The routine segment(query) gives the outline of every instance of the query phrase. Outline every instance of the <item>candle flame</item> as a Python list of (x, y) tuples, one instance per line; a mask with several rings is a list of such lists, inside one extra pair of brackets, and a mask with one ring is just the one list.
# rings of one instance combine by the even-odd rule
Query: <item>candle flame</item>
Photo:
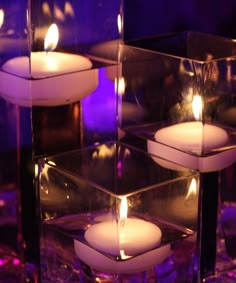
[(116, 77), (115, 82), (115, 91), (117, 91), (118, 95), (122, 95), (120, 96), (124, 95), (125, 91), (126, 85), (124, 77), (120, 77), (120, 78), (117, 79)]
[(51, 13), (49, 4), (47, 2), (43, 2), (45, 3), (42, 3), (42, 10), (43, 14), (49, 16), (47, 17), (51, 17)]
[(192, 108), (193, 114), (196, 120), (200, 120), (202, 115), (202, 110), (203, 106), (202, 99), (200, 95), (196, 95), (193, 97), (192, 104)]
[(65, 15), (68, 15), (72, 18), (74, 18), (75, 15), (74, 10), (70, 2), (66, 1), (66, 2), (64, 6), (64, 11)]
[(38, 176), (39, 171), (38, 164), (35, 164), (35, 178), (39, 177)]
[(56, 48), (59, 38), (59, 33), (58, 28), (56, 24), (52, 24), (49, 28), (45, 38), (44, 45), (44, 50), (48, 52), (48, 51), (52, 51)]
[(122, 222), (126, 220), (127, 219), (128, 209), (128, 204), (127, 197), (123, 196), (121, 199), (120, 210), (120, 221)]
[(185, 198), (185, 201), (190, 201), (190, 203), (192, 198), (192, 201), (194, 197), (195, 198), (197, 194), (197, 182), (196, 178), (193, 178), (191, 181), (188, 191), (188, 192)]
[(3, 9), (0, 9), (0, 28), (1, 28), (4, 22), (4, 13)]
[(56, 19), (62, 22), (65, 21), (65, 17), (62, 10), (55, 4), (54, 5), (54, 15)]
[(117, 25), (119, 34), (121, 34), (122, 30), (122, 18), (120, 14), (118, 14), (117, 19)]

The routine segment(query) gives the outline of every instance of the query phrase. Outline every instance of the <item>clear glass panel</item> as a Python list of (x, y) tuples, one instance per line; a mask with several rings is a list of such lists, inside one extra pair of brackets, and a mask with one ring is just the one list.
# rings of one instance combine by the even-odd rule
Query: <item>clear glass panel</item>
[[(115, 116), (116, 105), (115, 88), (115, 80), (117, 76), (118, 48), (123, 34), (122, 29), (123, 14), (120, 0), (114, 1), (85, 1), (81, 0), (69, 1), (27, 1), (24, 0), (0, 4), (0, 130), (2, 134), (0, 172), (0, 183), (1, 217), (1, 229), (4, 240), (1, 239), (1, 268), (7, 266), (6, 273), (2, 272), (0, 281), (8, 282), (5, 274), (9, 275), (14, 282), (38, 282), (37, 273), (39, 266), (39, 218), (38, 212), (39, 206), (34, 177), (37, 173), (37, 166), (33, 166), (39, 156), (78, 148), (85, 144), (89, 144), (106, 139), (115, 139), (117, 134)], [(97, 107), (104, 107), (106, 116), (101, 113), (96, 113), (95, 119), (89, 105), (90, 101), (86, 97), (91, 94), (98, 99), (92, 104)], [(104, 127), (95, 131), (97, 117), (102, 123), (107, 117), (111, 117), (109, 131)], [(52, 30), (51, 36), (56, 43), (46, 34)], [(15, 279), (14, 272), (21, 277)], [(55, 39), (58, 29), (59, 39)], [(85, 102), (82, 108), (82, 98)]]
[(233, 123), (235, 85), (234, 80), (234, 56), (236, 52), (236, 43), (232, 40), (199, 33), (187, 32), (126, 43), (128, 44), (123, 48), (122, 73), (125, 83), (125, 89), (121, 96), (122, 102), (122, 108), (120, 112), (120, 124), (122, 129), (126, 134), (127, 140), (140, 139), (147, 142), (148, 151), (189, 167), (199, 169), (204, 172), (219, 170), (226, 167), (234, 162), (235, 148), (234, 127)]
[[(144, 282), (141, 273), (146, 272), (145, 278), (151, 282), (159, 282), (159, 277), (165, 277), (168, 283), (173, 279), (178, 280), (180, 275), (190, 283), (197, 274), (195, 268), (198, 263), (196, 249), (196, 242), (198, 214), (198, 191), (199, 179), (198, 174), (186, 168), (179, 166), (179, 171), (169, 170), (156, 164), (149, 155), (126, 145), (114, 143), (106, 143), (97, 146), (48, 157), (39, 161), (40, 174), (39, 179), (40, 203), (42, 216), (41, 251), (41, 260), (43, 267), (42, 279), (48, 281), (57, 274), (58, 281), (65, 279), (71, 271), (69, 282), (76, 282), (75, 278), (79, 276), (85, 280), (90, 276), (90, 281), (109, 279), (111, 283), (117, 277), (120, 283), (131, 276), (138, 282)], [(171, 273), (171, 280), (163, 274), (163, 267)], [(186, 254), (181, 254), (184, 266), (179, 257), (180, 249), (186, 249)], [(60, 253), (62, 249), (67, 250), (66, 254)], [(53, 246), (50, 251), (47, 246)]]
[[(23, 254), (23, 244), (26, 239), (23, 227), (28, 226), (22, 216), (26, 211), (21, 204), (23, 192), (21, 190), (23, 175), (28, 175), (28, 169), (20, 170), (20, 164), (26, 164), (27, 157), (27, 150), (31, 145), (30, 110), (21, 109), (16, 105), (8, 101), (14, 101), (22, 84), (17, 77), (10, 75), (5, 67), (8, 60), (17, 60), (21, 57), (26, 58), (26, 62), (29, 67), (29, 40), (27, 20), (28, 1), (13, 1), (7, 2), (1, 1), (0, 6), (0, 110), (0, 133), (1, 137), (0, 148), (0, 233), (0, 281), (5, 282), (19, 282), (24, 276), (23, 266), (24, 260), (27, 262), (30, 256), (29, 253)], [(30, 99), (29, 87), (27, 90), (27, 99)], [(23, 255), (27, 255), (24, 259)]]

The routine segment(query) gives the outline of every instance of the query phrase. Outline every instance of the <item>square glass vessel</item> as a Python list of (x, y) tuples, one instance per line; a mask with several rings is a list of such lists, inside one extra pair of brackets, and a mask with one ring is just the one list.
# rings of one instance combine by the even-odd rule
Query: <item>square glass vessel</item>
[[(90, 1), (78, 0), (54, 0), (50, 1), (38, 0), (18, 0), (16, 1), (1, 1), (0, 6), (0, 131), (1, 135), (0, 152), (1, 156), (0, 165), (0, 270), (0, 282), (38, 282), (39, 262), (39, 234), (38, 199), (35, 188), (34, 164), (39, 156), (81, 147), (82, 142), (91, 143), (96, 135), (97, 140), (109, 136), (114, 137), (115, 118), (111, 120), (109, 127), (97, 129), (91, 114), (96, 114), (96, 109), (90, 110), (90, 99), (83, 99), (83, 113), (81, 99), (93, 93), (93, 105), (103, 105), (110, 101), (105, 115), (115, 116), (114, 108), (115, 94), (114, 80), (117, 70), (118, 46), (122, 37), (123, 19), (122, 1), (94, 0)], [(100, 93), (105, 93), (101, 99)], [(97, 96), (97, 102), (94, 101)]]
[(71, 282), (134, 282), (151, 282), (173, 282), (173, 280), (186, 280), (183, 282), (194, 282), (198, 275), (197, 228), (198, 216), (199, 174), (181, 166), (176, 170), (170, 170), (157, 164), (154, 157), (138, 149), (121, 143), (108, 142), (86, 148), (43, 158), (39, 160), (39, 182), (40, 210), (42, 219), (41, 228), (41, 282), (49, 282), (53, 280)]
[[(164, 35), (151, 38), (128, 42), (122, 48), (122, 78), (124, 87), (120, 93), (120, 127), (123, 134), (121, 141), (141, 147), (150, 153), (199, 171), (200, 175), (200, 205), (201, 217), (199, 223), (200, 275), (200, 282), (235, 282), (235, 256), (227, 248), (234, 243), (230, 239), (234, 238), (234, 226), (235, 194), (232, 186), (234, 178), (232, 174), (234, 170), (236, 157), (235, 146), (235, 94), (236, 90), (235, 79), (236, 64), (235, 66), (236, 45), (235, 40), (194, 32), (181, 33)], [(165, 167), (173, 170), (177, 168), (171, 164), (165, 164)], [(227, 239), (225, 235), (225, 218), (226, 222)], [(221, 177), (227, 175), (228, 179)]]
[(198, 169), (203, 172), (217, 171), (230, 165), (235, 161), (235, 93), (236, 87), (235, 80), (236, 64), (235, 66), (236, 44), (234, 40), (211, 35), (194, 32), (185, 32), (181, 33), (164, 35), (146, 39), (128, 42), (124, 47), (122, 65), (122, 74), (124, 86), (121, 97), (120, 124), (123, 131), (130, 136), (130, 141), (134, 136), (146, 142), (148, 152), (159, 155), (193, 169)]

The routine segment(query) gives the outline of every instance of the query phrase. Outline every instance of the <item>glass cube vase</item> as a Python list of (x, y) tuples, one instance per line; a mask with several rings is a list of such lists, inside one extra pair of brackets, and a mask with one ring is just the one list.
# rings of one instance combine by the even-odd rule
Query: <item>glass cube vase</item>
[[(107, 91), (97, 103), (105, 104), (109, 101), (106, 113), (111, 116), (115, 113), (113, 105), (115, 94), (114, 79), (117, 73), (118, 47), (122, 37), (123, 15), (121, 1), (86, 1), (82, 0), (68, 1), (61, 0), (49, 1), (40, 1), (19, 0), (0, 3), (0, 130), (1, 136), (0, 151), (1, 155), (0, 168), (0, 228), (1, 232), (0, 247), (0, 282), (38, 282), (39, 262), (39, 224), (40, 220), (38, 212), (39, 205), (35, 187), (35, 175), (39, 156), (81, 147), (82, 144), (91, 143), (94, 139), (93, 134), (99, 140), (115, 136), (115, 119), (111, 120), (110, 127), (104, 130), (98, 130), (94, 134), (94, 126), (88, 109), (89, 99), (84, 99), (83, 113), (81, 100), (92, 94), (97, 98), (105, 88)], [(82, 118), (87, 123), (82, 123)]]
[[(151, 38), (127, 42), (122, 48), (122, 79), (125, 87), (120, 93), (119, 126), (123, 134), (121, 141), (141, 148), (149, 153), (172, 161), (161, 165), (173, 171), (177, 169), (172, 162), (200, 171), (200, 188), (201, 194), (200, 203), (201, 219), (199, 223), (200, 235), (200, 265), (201, 281), (214, 280), (223, 280), (218, 274), (225, 273), (227, 274), (223, 282), (232, 282), (235, 278), (235, 257), (230, 256), (225, 252), (225, 262), (222, 252), (220, 262), (216, 252), (226, 245), (221, 226), (227, 203), (234, 203), (235, 194), (232, 187), (234, 180), (233, 175), (227, 174), (230, 179), (226, 183), (226, 178), (220, 178), (227, 172), (233, 172), (236, 159), (235, 120), (235, 100), (236, 86), (235, 82), (236, 64), (235, 66), (236, 44), (235, 40), (194, 32), (181, 33), (164, 35)], [(228, 201), (222, 198), (225, 194), (227, 190)], [(161, 166), (159, 158), (155, 161)]]
[(178, 170), (173, 171), (162, 167), (155, 162), (155, 157), (134, 148), (121, 143), (109, 142), (86, 148), (39, 159), (39, 183), (40, 209), (42, 218), (40, 243), (41, 247), (41, 282), (150, 282), (197, 282), (199, 258), (198, 260), (197, 236), (199, 185), (199, 174), (194, 171), (180, 166)]

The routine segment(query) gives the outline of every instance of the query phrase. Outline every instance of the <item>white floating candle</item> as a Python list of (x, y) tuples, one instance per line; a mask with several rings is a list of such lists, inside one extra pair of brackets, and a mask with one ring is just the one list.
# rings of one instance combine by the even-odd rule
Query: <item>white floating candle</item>
[[(8, 101), (23, 106), (30, 106), (34, 105), (39, 106), (54, 106), (68, 104), (79, 100), (96, 89), (98, 82), (98, 71), (93, 69), (91, 61), (87, 58), (81, 55), (56, 52), (51, 52), (55, 48), (59, 37), (55, 38), (55, 34), (59, 36), (55, 30), (56, 25), (52, 25), (50, 28), (45, 40), (45, 49), (48, 52), (31, 52), (30, 57), (24, 56), (13, 58), (7, 61), (2, 67), (0, 74), (1, 85), (0, 88), (0, 95)], [(50, 32), (56, 42), (50, 42)]]
[(119, 274), (121, 273), (125, 274), (130, 273), (141, 272), (150, 268), (155, 265), (159, 264), (169, 257), (172, 253), (170, 245), (165, 245), (153, 250), (131, 258), (123, 261), (119, 261), (113, 260), (97, 251), (85, 244), (77, 240), (74, 240), (74, 248), (76, 256), (86, 264), (95, 269), (103, 272)]
[[(229, 140), (228, 134), (224, 129), (214, 125), (201, 123), (197, 121), (187, 122), (172, 125), (158, 130), (154, 135), (154, 141), (148, 140), (147, 147), (149, 153), (153, 154), (153, 160), (164, 167), (175, 170), (183, 170), (183, 166), (191, 169), (195, 169), (204, 172), (208, 172), (220, 170), (232, 164), (236, 159), (236, 149), (221, 151), (218, 149), (225, 147)], [(198, 111), (194, 110), (193, 112), (195, 117), (199, 119), (201, 115), (199, 113), (201, 109), (201, 99), (196, 99), (192, 101), (198, 104)], [(214, 153), (209, 156), (204, 156), (205, 153)], [(198, 95), (197, 98), (201, 98)], [(172, 163), (168, 161), (170, 159)]]
[[(126, 218), (128, 206), (126, 197), (124, 197), (121, 202), (120, 215), (120, 221), (118, 222), (110, 220), (98, 223), (90, 226), (85, 233), (84, 237), (88, 244), (87, 245), (76, 240), (74, 242), (76, 255), (83, 261), (90, 266), (104, 272), (119, 273), (126, 273), (142, 271), (166, 258), (170, 253), (170, 247), (159, 247), (162, 235), (161, 230), (154, 224), (141, 219), (133, 218)], [(146, 255), (149, 254), (149, 259), (147, 260)], [(113, 256), (114, 260), (108, 257)], [(117, 261), (115, 260), (119, 258), (122, 260)]]
[(212, 125), (206, 124), (204, 126), (201, 122), (197, 122), (188, 122), (177, 124), (163, 128), (157, 131), (154, 136), (154, 139), (158, 142), (168, 145), (186, 152), (201, 154), (202, 151), (207, 152), (219, 147), (223, 146), (227, 143), (228, 139), (228, 135), (226, 131), (219, 127)]
[(3, 71), (23, 78), (30, 79), (30, 78), (37, 79), (46, 78), (52, 76), (66, 74), (86, 70), (92, 69), (92, 64), (90, 60), (84, 56), (57, 52), (47, 52), (49, 53), (43, 52), (31, 52), (31, 57), (23, 56), (14, 58), (7, 61), (2, 67)]
[(114, 221), (102, 222), (91, 226), (85, 233), (85, 238), (88, 243), (94, 248), (99, 251), (110, 254), (114, 256), (120, 256), (120, 250), (123, 250), (127, 256), (134, 256), (152, 249), (156, 247), (160, 244), (161, 238), (161, 232), (159, 228), (155, 225), (149, 222), (139, 219), (134, 219), (128, 218), (122, 227), (119, 227), (120, 225)]

